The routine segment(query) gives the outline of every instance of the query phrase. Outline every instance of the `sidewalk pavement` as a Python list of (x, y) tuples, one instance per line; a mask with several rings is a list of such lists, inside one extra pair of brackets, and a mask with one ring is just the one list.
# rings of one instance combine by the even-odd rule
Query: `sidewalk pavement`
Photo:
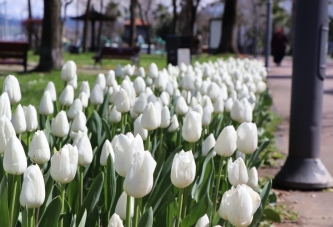
[[(333, 192), (316, 191), (310, 192), (275, 190), (281, 204), (286, 204), (288, 208), (299, 214), (297, 223), (286, 223), (274, 224), (274, 226), (292, 226), (333, 227)], [(275, 66), (271, 61), (271, 68), (267, 78), (267, 82), (273, 98), (273, 105), (274, 111), (283, 119), (276, 134), (276, 143), (278, 149), (283, 153), (288, 154), (290, 106), (291, 92), (292, 58), (285, 58), (280, 67)], [(321, 146), (321, 160), (329, 171), (333, 176), (333, 61), (329, 59), (326, 74), (327, 76), (324, 82), (324, 91), (322, 119)], [(275, 176), (281, 167), (265, 169), (258, 174), (264, 176)]]

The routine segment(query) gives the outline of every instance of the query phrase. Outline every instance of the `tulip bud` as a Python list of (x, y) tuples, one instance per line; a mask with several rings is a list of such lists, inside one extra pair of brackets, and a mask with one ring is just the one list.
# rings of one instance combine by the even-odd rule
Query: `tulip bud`
[(115, 161), (114, 155), (114, 151), (111, 144), (109, 140), (106, 140), (104, 143), (103, 147), (102, 148), (100, 159), (100, 163), (102, 166), (106, 166), (107, 164), (107, 160), (109, 157), (110, 154), (111, 156), (113, 161), (113, 165)]
[(213, 104), (214, 109), (214, 113), (223, 113), (224, 109), (224, 102), (222, 98), (223, 97), (219, 97), (216, 99), (215, 100)]
[(89, 99), (86, 93), (85, 92), (81, 92), (78, 97), (79, 100), (80, 98), (81, 103), (83, 108), (87, 108), (88, 106)]
[(158, 74), (158, 68), (157, 66), (154, 62), (149, 65), (148, 73), (148, 77), (153, 78), (151, 79), (157, 78)]
[(54, 108), (51, 96), (49, 92), (50, 91), (45, 91), (43, 95), (42, 99), (40, 103), (39, 109), (39, 113), (42, 115), (48, 115), (53, 114)]
[(87, 81), (82, 81), (80, 89), (79, 88), (79, 93), (83, 93), (82, 92), (86, 93), (86, 94), (89, 99), (90, 95), (90, 89), (89, 82)]
[(68, 85), (67, 84), (65, 88), (62, 92), (59, 98), (59, 100), (60, 104), (65, 106), (69, 106), (73, 103), (74, 97), (74, 90), (72, 86)]
[(73, 89), (77, 89), (77, 75), (75, 74), (72, 80), (67, 81), (66, 85), (69, 85), (73, 87)]
[[(119, 198), (117, 204), (116, 203), (115, 213), (119, 215), (119, 216), (122, 220), (126, 220), (126, 213), (127, 199), (127, 195), (125, 191), (124, 191)], [(134, 199), (133, 197), (129, 197), (131, 198), (131, 202), (130, 217), (132, 218), (134, 214)]]
[(200, 218), (197, 222), (195, 226), (196, 227), (207, 227), (211, 226), (209, 224), (209, 219), (206, 213), (205, 215)]
[(165, 105), (162, 109), (161, 114), (161, 122), (160, 126), (161, 128), (165, 128), (169, 127), (170, 123), (170, 112), (168, 107), (166, 106)]
[(175, 110), (177, 115), (185, 115), (188, 111), (188, 106), (184, 98), (185, 97), (180, 96), (177, 101)]
[(24, 112), (22, 107), (19, 103), (15, 111), (11, 121), (12, 121), (12, 124), (15, 130), (16, 134), (20, 134), (26, 131), (26, 121)]
[(80, 112), (82, 112), (82, 104), (80, 100), (81, 99), (75, 99), (73, 103), (70, 107), (67, 113), (67, 117), (70, 119), (74, 119), (75, 116)]
[(231, 125), (226, 127), (225, 127), (219, 135), (216, 142), (215, 146), (215, 150), (217, 154), (223, 157), (228, 157), (232, 156), (237, 147), (237, 134), (233, 126)]
[(106, 79), (104, 74), (100, 73), (99, 73), (95, 81), (94, 85), (99, 84), (103, 91), (105, 89), (106, 85)]
[(141, 114), (144, 110), (147, 104), (147, 95), (145, 93), (141, 93), (138, 98), (137, 98), (133, 107), (134, 111)]
[(146, 129), (149, 130), (154, 130), (158, 127), (158, 123), (157, 112), (158, 111), (153, 104), (151, 102), (147, 104), (143, 112), (141, 122), (141, 126)]
[(54, 84), (51, 80), (50, 83), (49, 81), (44, 91), (44, 94), (47, 90), (48, 91), (51, 97), (52, 102), (55, 102), (57, 98), (56, 89)]
[(113, 106), (111, 111), (109, 115), (109, 121), (112, 123), (117, 123), (121, 121), (121, 113), (116, 110), (116, 106)]
[(168, 129), (169, 132), (173, 132), (177, 131), (179, 127), (179, 123), (178, 120), (177, 115), (174, 114), (171, 119), (170, 127)]
[(202, 154), (203, 156), (207, 156), (207, 155), (212, 148), (214, 148), (214, 147), (216, 143), (215, 139), (213, 135), (214, 134), (210, 134), (204, 141), (202, 144)]
[(45, 190), (44, 179), (41, 171), (38, 165), (31, 165), (25, 170), (24, 175), (22, 187), (22, 190), (20, 194), (20, 202), (21, 206), (29, 208), (35, 208), (39, 207), (44, 203), (45, 197)]
[(168, 93), (165, 91), (163, 91), (160, 96), (160, 99), (162, 103), (164, 106), (168, 106), (170, 102), (170, 97), (169, 93)]
[(151, 155), (149, 151), (138, 151), (133, 154), (131, 165), (124, 182), (124, 190), (127, 194), (136, 198), (141, 198), (150, 193), (153, 185), (153, 174), (156, 167), (156, 162)]
[(44, 132), (45, 131), (38, 131), (40, 130), (36, 131), (32, 139), (30, 144), (30, 148), (28, 154), (32, 162), (39, 164), (43, 164), (49, 161), (50, 159), (50, 150), (48, 141)]
[(212, 113), (214, 110), (214, 108), (211, 100), (208, 96), (204, 96), (202, 102), (203, 100), (203, 108), (208, 107)]
[(59, 137), (64, 137), (68, 135), (69, 129), (69, 125), (65, 111), (60, 111), (52, 121), (51, 124), (51, 133), (56, 136)]
[(9, 140), (5, 148), (4, 152), (3, 163), (3, 167), (6, 172), (10, 174), (16, 175), (20, 175), (23, 174), (27, 167), (27, 161), (23, 146), (22, 145), (20, 141), (16, 136), (12, 136)]
[(77, 71), (76, 65), (74, 61), (68, 61), (63, 65), (61, 75), (61, 79), (65, 81), (69, 81), (73, 79), (76, 75), (76, 71)]
[(92, 90), (90, 97), (90, 102), (94, 105), (101, 105), (103, 103), (104, 97), (104, 93), (102, 88), (101, 88), (99, 84), (95, 84)]
[(194, 111), (200, 114), (200, 116), (203, 116), (203, 109), (201, 105), (197, 104), (193, 109), (193, 111)]
[(83, 166), (89, 165), (92, 161), (93, 157), (92, 147), (89, 139), (87, 135), (85, 134), (76, 136), (79, 137), (77, 143), (75, 143), (77, 141), (74, 141), (74, 147), (76, 145), (78, 152), (78, 165)]
[(51, 161), (50, 173), (52, 178), (59, 183), (64, 184), (71, 182), (74, 178), (77, 170), (78, 162), (78, 151), (76, 147), (69, 144), (66, 144), (63, 148), (52, 156)]
[(135, 120), (140, 114), (136, 112), (135, 112), (133, 108), (130, 109), (130, 114), (131, 118)]
[(183, 149), (181, 152), (176, 154), (174, 157), (172, 165), (171, 174), (171, 180), (173, 185), (179, 188), (184, 188), (188, 186), (194, 181), (196, 172), (196, 166), (192, 151), (183, 152), (185, 151)]
[(26, 124), (26, 131), (31, 132), (31, 131), (35, 131), (38, 127), (38, 125), (37, 112), (35, 107), (31, 105), (27, 105), (29, 106), (25, 108), (23, 108), (25, 114)]
[(245, 154), (251, 154), (257, 149), (258, 145), (258, 138), (257, 127), (255, 123), (251, 123), (245, 122), (238, 127), (237, 132), (237, 146), (239, 150)]
[(145, 91), (146, 87), (146, 85), (142, 77), (138, 77), (134, 80), (133, 85), (133, 86), (135, 90), (136, 95), (138, 95)]
[(238, 185), (236, 188), (234, 187), (224, 193), (222, 199), (219, 210), (219, 214), (221, 218), (230, 222), (233, 226), (238, 227), (248, 226), (251, 224), (254, 214), (261, 204), (261, 200), (259, 194), (254, 191), (246, 185)]
[(205, 108), (204, 106), (202, 117), (202, 126), (208, 126), (210, 124), (211, 120), (211, 114), (212, 116), (211, 108), (207, 106)]
[(15, 132), (14, 128), (12, 124), (7, 117), (3, 115), (4, 116), (0, 116), (0, 154), (3, 154), (5, 150), (5, 148), (8, 142), (11, 138), (11, 137), (15, 136)]
[(121, 88), (119, 92), (117, 94), (115, 102), (116, 109), (118, 112), (125, 113), (129, 111), (131, 106), (130, 105), (130, 100), (127, 92), (122, 88)]
[(134, 134), (135, 136), (139, 134), (142, 138), (144, 140), (146, 140), (148, 136), (148, 130), (143, 128), (141, 125), (142, 115), (141, 113), (136, 119), (134, 122)]
[(72, 121), (72, 125), (71, 130), (75, 132), (82, 131), (82, 132), (85, 131), (86, 125), (86, 120), (87, 122), (85, 114), (81, 111), (79, 112), (75, 115), (73, 122)]
[(232, 108), (234, 103), (232, 98), (228, 98), (225, 104), (225, 111), (227, 112), (231, 112)]
[(115, 71), (115, 76), (118, 77), (123, 77), (124, 73), (123, 72), (122, 66), (119, 64), (117, 64)]
[(10, 104), (14, 104), (18, 103), (21, 99), (21, 92), (19, 82), (16, 77), (12, 75), (8, 75), (5, 79), (3, 83), (2, 92), (6, 92), (8, 95), (10, 102)]
[(8, 96), (7, 92), (3, 92), (0, 97), (0, 116), (4, 115), (9, 119), (13, 118), (12, 117), (12, 114), (11, 109), (10, 100)]
[(243, 103), (244, 109), (244, 114), (243, 121), (246, 122), (252, 122), (252, 116), (253, 110), (252, 106), (246, 98), (245, 98), (240, 101)]
[(261, 81), (259, 81), (256, 86), (257, 90), (256, 88), (256, 93), (259, 94), (264, 93), (262, 92), (266, 91), (267, 87), (267, 84), (265, 82)]
[(138, 75), (136, 76), (144, 78), (145, 76), (145, 71), (143, 67), (139, 67), (138, 71)]
[(248, 172), (249, 179), (247, 183), (248, 186), (254, 189), (255, 188), (257, 188), (258, 184), (258, 173), (256, 167), (252, 167)]
[(107, 227), (124, 227), (121, 219), (119, 215), (115, 213), (111, 216), (111, 218), (110, 219)]
[(156, 112), (157, 126), (158, 127), (160, 127), (161, 121), (161, 115), (162, 107), (160, 102), (158, 101), (157, 101), (153, 103), (154, 106), (156, 111), (155, 114)]
[(238, 158), (235, 162), (232, 162), (232, 158), (230, 158), (228, 162), (228, 179), (230, 183), (234, 186), (236, 186), (240, 184), (246, 184), (248, 181), (248, 175), (246, 166), (242, 158)]
[(182, 137), (188, 142), (196, 142), (200, 139), (202, 131), (201, 117), (200, 114), (194, 111), (190, 111), (186, 116), (184, 119), (184, 121), (182, 131)]
[(167, 81), (164, 74), (161, 72), (159, 72), (157, 78), (154, 79), (154, 82), (155, 88), (161, 90), (159, 91), (163, 91), (165, 88), (167, 84)]

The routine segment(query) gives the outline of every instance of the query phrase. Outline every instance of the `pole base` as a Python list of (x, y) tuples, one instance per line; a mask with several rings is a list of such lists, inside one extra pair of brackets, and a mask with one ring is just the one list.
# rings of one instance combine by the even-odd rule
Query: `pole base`
[(273, 187), (278, 188), (284, 189), (305, 190), (317, 190), (327, 188), (333, 186), (333, 181), (332, 177), (323, 164), (320, 159), (316, 158), (307, 158), (309, 159), (288, 156), (288, 157), (284, 165), (273, 181)]

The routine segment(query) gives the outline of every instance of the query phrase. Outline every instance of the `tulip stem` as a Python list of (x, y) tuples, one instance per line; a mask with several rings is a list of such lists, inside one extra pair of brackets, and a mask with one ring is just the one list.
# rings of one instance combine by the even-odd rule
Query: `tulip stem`
[[(65, 186), (66, 186), (65, 184), (61, 184), (61, 198), (62, 204), (61, 213), (64, 213), (65, 195)], [(63, 227), (63, 217), (60, 221), (60, 225), (58, 226)]]
[(27, 154), (30, 148), (30, 133), (28, 130), (27, 135), (27, 151), (28, 149)]
[(183, 193), (184, 189), (183, 188), (179, 188), (178, 201), (178, 210), (177, 225), (175, 226), (180, 227), (181, 219), (182, 208), (183, 198)]
[(223, 161), (224, 159), (221, 155), (220, 161), (218, 173), (217, 177), (217, 181), (215, 191), (214, 207), (214, 211), (216, 211), (217, 206), (218, 202), (218, 196), (220, 183), (221, 177), (223, 166)]
[(163, 130), (164, 129), (160, 128), (160, 139), (159, 137), (160, 142), (159, 147), (159, 151), (158, 156), (160, 156), (162, 152), (163, 146)]
[(122, 133), (125, 134), (126, 125), (127, 121), (127, 114), (126, 112), (122, 118), (122, 122), (123, 120), (122, 125)]
[(148, 133), (146, 141), (146, 150), (150, 151), (150, 132), (148, 129)]
[(109, 220), (110, 216), (109, 218), (108, 204), (109, 200), (108, 199), (108, 193), (107, 193), (108, 191), (107, 186), (108, 172), (106, 166), (104, 170), (105, 174), (104, 185), (104, 201), (105, 211), (107, 214), (107, 220)]
[(133, 223), (133, 227), (138, 227), (138, 223), (140, 212), (140, 206), (141, 198), (135, 198), (135, 202), (134, 207), (135, 205), (134, 214)]
[(183, 199), (182, 210), (181, 214), (182, 212), (182, 218), (185, 218), (187, 210), (188, 198), (188, 191), (190, 186), (186, 187), (183, 191)]
[(129, 195), (127, 195), (127, 199), (126, 210), (126, 220), (125, 224), (126, 223), (125, 227), (131, 227), (131, 196)]
[(27, 208), (28, 222), (28, 227), (32, 227), (36, 226), (34, 224), (34, 209)]
[(17, 221), (12, 219), (14, 219), (13, 215), (14, 217), (14, 210), (15, 206), (19, 205), (15, 203), (17, 203), (17, 201), (15, 201), (16, 197), (17, 186), (18, 182), (20, 176), (19, 175), (15, 175), (9, 174), (8, 177), (12, 176), (12, 181), (13, 185), (12, 186), (12, 190), (13, 194), (12, 199), (10, 206), (11, 210), (10, 208), (10, 221), (11, 225), (9, 226), (13, 227), (16, 222)]
[(84, 175), (83, 177), (84, 171), (84, 167), (80, 166), (79, 168), (80, 176), (80, 194), (79, 207), (81, 207), (83, 203), (83, 183)]

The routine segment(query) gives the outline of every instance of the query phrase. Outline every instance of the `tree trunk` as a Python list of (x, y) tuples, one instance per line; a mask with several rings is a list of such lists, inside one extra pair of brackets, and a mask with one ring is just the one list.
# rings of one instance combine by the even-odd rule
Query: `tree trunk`
[[(148, 8), (145, 12), (145, 18), (147, 19), (144, 19), (142, 7), (140, 3), (138, 3), (139, 13), (142, 25), (143, 24), (148, 26), (145, 26), (147, 37), (147, 43), (148, 45), (147, 54), (151, 54), (151, 46), (150, 29), (150, 25), (148, 23), (148, 10), (149, 12)], [(151, 3), (151, 0), (150, 0), (148, 4), (150, 7)]]
[[(101, 37), (102, 35), (102, 31), (103, 21), (99, 21), (98, 33), (97, 38), (97, 49), (98, 51), (101, 47), (102, 43)], [(101, 14), (103, 11), (103, 0), (100, 0), (100, 2)]]
[(222, 34), (219, 47), (217, 51), (217, 53), (223, 53), (227, 52), (234, 53), (238, 54), (237, 39), (237, 0), (225, 0), (225, 7), (223, 16), (222, 27)]
[(42, 37), (39, 64), (35, 70), (38, 71), (48, 71), (57, 68), (61, 67), (63, 64), (63, 52), (62, 41), (62, 37), (61, 6), (61, 1), (57, 0), (44, 0), (44, 15), (42, 27)]
[(88, 0), (87, 2), (86, 13), (86, 17), (84, 21), (83, 35), (82, 46), (82, 51), (85, 52), (86, 52), (87, 48), (87, 38), (88, 26), (90, 10), (90, 6), (91, 0)]
[(173, 28), (172, 32), (173, 34), (177, 34), (177, 23), (178, 19), (177, 8), (177, 0), (173, 0), (172, 3), (173, 1), (173, 25), (172, 30)]
[(32, 13), (31, 4), (31, 0), (28, 0), (28, 27), (27, 26), (28, 34), (28, 49), (30, 50), (32, 47)]
[(192, 4), (191, 7), (191, 11), (190, 26), (190, 35), (192, 36), (196, 35), (194, 33), (194, 27), (196, 20), (197, 6), (199, 5), (194, 5), (192, 1), (193, 0), (191, 0)]
[(136, 14), (136, 9), (138, 4), (137, 0), (131, 0), (130, 9), (130, 37), (129, 44), (132, 48), (133, 47), (136, 45), (136, 26), (135, 22)]

